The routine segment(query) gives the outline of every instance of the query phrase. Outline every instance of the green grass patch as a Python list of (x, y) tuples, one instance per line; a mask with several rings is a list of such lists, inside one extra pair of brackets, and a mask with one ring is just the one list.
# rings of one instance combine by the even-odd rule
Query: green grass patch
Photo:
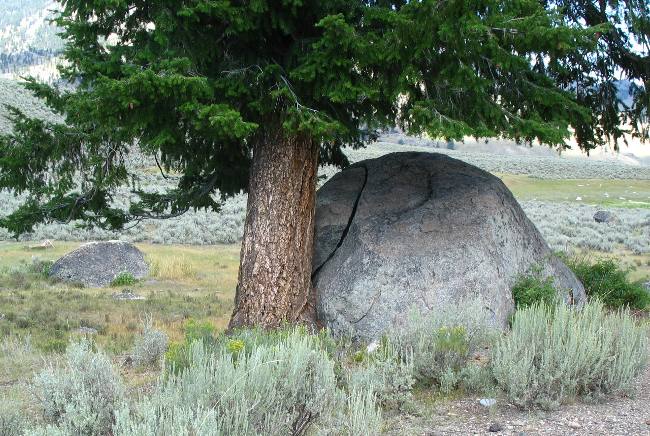
[(522, 175), (500, 175), (502, 180), (519, 201), (537, 200), (544, 201), (566, 201), (608, 207), (622, 207), (629, 208), (650, 209), (650, 181), (642, 180), (594, 179), (540, 179)]

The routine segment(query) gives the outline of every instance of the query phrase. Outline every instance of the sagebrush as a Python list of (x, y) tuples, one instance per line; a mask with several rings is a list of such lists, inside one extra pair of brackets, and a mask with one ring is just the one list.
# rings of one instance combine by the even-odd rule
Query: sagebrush
[(580, 309), (561, 304), (551, 308), (540, 303), (517, 311), (513, 320), (512, 331), (497, 342), (492, 352), (491, 363), (494, 375), (510, 402), (524, 408), (540, 407), (544, 409), (553, 409), (578, 397), (599, 398), (606, 394), (631, 391), (633, 379), (641, 373), (647, 363), (647, 329), (638, 325), (628, 312), (623, 310), (613, 313), (607, 312), (602, 303), (596, 300), (586, 304)]
[(164, 355), (167, 350), (169, 340), (167, 334), (160, 330), (154, 329), (152, 318), (146, 318), (143, 323), (142, 334), (136, 338), (134, 346), (131, 352), (131, 355), (134, 365), (139, 367), (154, 366), (161, 362)]
[(103, 352), (93, 350), (93, 344), (86, 339), (70, 344), (66, 352), (66, 363), (63, 367), (51, 365), (36, 375), (33, 381), (33, 393), (40, 407), (43, 417), (47, 423), (60, 430), (65, 434), (86, 435), (91, 436), (109, 434), (115, 419), (114, 412), (125, 402), (125, 390), (122, 380), (109, 359)]
[(304, 434), (308, 431), (318, 434), (378, 434), (381, 421), (379, 409), (371, 391), (347, 392), (337, 385), (335, 362), (323, 348), (318, 336), (308, 335), (298, 329), (273, 336), (249, 350), (242, 339), (238, 346), (226, 346), (227, 342), (218, 342), (209, 347), (198, 340), (190, 345), (191, 365), (177, 374), (170, 373), (160, 383), (153, 394), (132, 406), (122, 408), (117, 414), (115, 435), (145, 435), (164, 434), (187, 435), (269, 435)]
[(400, 351), (412, 353), (415, 378), (423, 383), (436, 386), (448, 392), (456, 388), (460, 381), (460, 373), (473, 355), (493, 342), (497, 334), (492, 318), (480, 300), (464, 301), (455, 306), (447, 306), (437, 311), (424, 314), (414, 312), (409, 322), (402, 328), (390, 335)]

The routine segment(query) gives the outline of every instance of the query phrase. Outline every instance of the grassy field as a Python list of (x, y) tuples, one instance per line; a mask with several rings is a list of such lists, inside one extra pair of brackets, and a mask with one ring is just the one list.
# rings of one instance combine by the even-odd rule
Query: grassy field
[[(233, 307), (239, 257), (239, 245), (197, 246), (136, 244), (145, 254), (150, 265), (150, 276), (128, 287), (82, 288), (51, 280), (31, 267), (38, 260), (54, 260), (81, 244), (55, 241), (55, 248), (41, 251), (31, 250), (23, 243), (0, 243), (0, 337), (17, 335), (21, 337), (29, 336), (33, 345), (42, 352), (59, 352), (64, 350), (70, 338), (80, 335), (79, 329), (84, 327), (97, 330), (95, 341), (112, 354), (119, 355), (129, 350), (146, 316), (152, 316), (157, 327), (167, 333), (172, 341), (181, 339), (183, 325), (189, 319), (211, 323), (218, 332), (225, 329)], [(611, 254), (582, 250), (580, 255), (612, 258), (631, 271), (633, 280), (647, 280), (650, 276), (650, 254), (636, 255), (620, 248)], [(128, 289), (145, 299), (130, 301), (115, 300), (112, 295)]]
[(650, 181), (646, 180), (594, 179), (541, 179), (523, 175), (500, 174), (499, 176), (512, 192), (518, 200), (523, 201), (533, 200), (548, 201), (559, 201), (580, 202), (584, 204), (597, 205), (605, 207), (618, 207), (646, 209), (650, 209)]
[[(171, 341), (180, 341), (183, 335), (183, 325), (190, 319), (212, 324), (217, 331), (225, 329), (233, 307), (239, 257), (239, 245), (195, 246), (138, 244), (150, 264), (150, 277), (128, 287), (135, 294), (145, 297), (145, 300), (123, 301), (113, 299), (113, 294), (121, 292), (125, 287), (93, 288), (80, 288), (53, 281), (32, 268), (39, 261), (55, 260), (67, 252), (77, 247), (81, 243), (55, 242), (55, 248), (46, 250), (31, 250), (23, 243), (0, 243), (0, 398), (10, 398), (24, 409), (32, 417), (38, 417), (28, 386), (33, 373), (48, 364), (57, 362), (71, 339), (83, 335), (79, 329), (85, 327), (95, 329), (94, 341), (111, 355), (118, 365), (133, 345), (136, 336), (140, 334), (144, 319), (151, 315), (156, 328), (167, 332)], [(120, 366), (124, 378), (134, 390), (154, 381), (159, 374), (154, 371), (142, 371)]]
[(237, 276), (239, 245), (199, 247), (183, 246), (137, 245), (146, 255), (151, 267), (150, 277), (127, 288), (146, 299), (138, 301), (122, 301), (114, 299), (112, 295), (121, 292), (125, 287), (104, 288), (80, 288), (55, 282), (36, 272), (31, 271), (32, 257), (36, 256), (42, 260), (54, 260), (79, 245), (78, 243), (55, 243), (55, 248), (47, 251), (33, 251), (18, 243), (0, 243), (0, 312), (4, 319), (0, 321), (0, 336), (15, 334), (31, 337), (33, 345), (44, 352), (64, 350), (70, 336), (76, 335), (80, 327), (97, 329), (96, 342), (111, 352), (119, 355), (132, 346), (134, 334), (138, 332), (145, 316), (151, 315), (158, 327), (168, 333), (172, 341), (182, 336), (182, 325), (189, 318), (212, 323), (218, 331), (225, 328), (232, 309)]

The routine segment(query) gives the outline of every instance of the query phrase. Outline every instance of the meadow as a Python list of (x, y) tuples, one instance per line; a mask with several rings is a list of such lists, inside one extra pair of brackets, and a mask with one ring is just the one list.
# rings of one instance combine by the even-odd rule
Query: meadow
[[(46, 251), (35, 251), (17, 243), (0, 243), (0, 332), (5, 336), (17, 333), (21, 336), (30, 336), (32, 344), (45, 352), (60, 352), (65, 350), (70, 336), (81, 335), (80, 328), (85, 327), (96, 330), (98, 343), (118, 355), (132, 346), (133, 336), (139, 331), (145, 314), (152, 316), (158, 327), (162, 329), (174, 340), (182, 338), (182, 325), (191, 318), (201, 322), (210, 322), (219, 330), (224, 330), (232, 310), (239, 258), (239, 247), (235, 245), (203, 246), (199, 247), (172, 245), (138, 244), (150, 265), (150, 277), (133, 285), (112, 287), (107, 289), (82, 288), (54, 281), (38, 270), (38, 266), (57, 259), (63, 254), (77, 247), (80, 243), (56, 242), (55, 247)], [(127, 290), (139, 296), (142, 300), (119, 300), (113, 296)]]
[[(147, 222), (119, 233), (60, 224), (42, 225), (17, 240), (0, 229), (0, 395), (9, 399), (13, 412), (0, 410), (0, 428), (13, 422), (59, 423), (46, 432), (25, 434), (65, 434), (69, 423), (59, 415), (47, 415), (46, 389), (72, 389), (66, 380), (80, 370), (74, 362), (87, 360), (100, 368), (123, 397), (101, 413), (122, 417), (117, 434), (144, 434), (154, 409), (166, 416), (191, 416), (203, 423), (211, 417), (196, 415), (195, 405), (189, 386), (205, 383), (230, 396), (232, 387), (219, 387), (207, 371), (215, 365), (233, 374), (231, 382), (258, 377), (277, 383), (269, 387), (260, 380), (242, 387), (230, 407), (258, 408), (267, 403), (248, 403), (248, 397), (264, 397), (256, 389), (266, 389), (290, 397), (299, 389), (330, 395), (318, 408), (338, 407), (343, 415), (330, 416), (312, 424), (313, 434), (375, 434), (379, 431), (400, 433), (412, 415), (422, 424), (437, 406), (470, 395), (496, 396), (527, 408), (555, 408), (580, 396), (601, 395), (575, 386), (560, 387), (571, 395), (559, 398), (553, 388), (532, 397), (527, 393), (533, 380), (522, 381), (510, 375), (521, 360), (524, 347), (532, 339), (529, 322), (546, 323), (538, 312), (525, 312), (520, 323), (523, 337), (512, 334), (503, 339), (481, 328), (461, 325), (449, 330), (445, 319), (421, 323), (409, 335), (438, 338), (437, 349), (419, 349), (422, 343), (408, 338), (393, 338), (397, 348), (381, 345), (379, 354), (372, 356), (361, 346), (291, 331), (275, 336), (244, 333), (241, 339), (220, 337), (232, 313), (247, 195), (241, 194), (226, 201), (220, 213), (192, 212), (172, 220)], [(497, 175), (507, 185), (553, 249), (590, 262), (610, 258), (635, 288), (650, 279), (650, 168), (557, 157), (502, 156), (426, 147), (416, 141), (404, 144), (379, 142), (363, 150), (349, 150), (350, 161), (376, 157), (389, 152), (410, 150), (442, 152), (474, 164)], [(144, 252), (150, 267), (149, 277), (131, 284), (104, 288), (85, 288), (54, 281), (46, 275), (51, 262), (88, 240), (124, 239), (133, 242)], [(309, 368), (318, 367), (324, 380), (336, 376), (334, 385), (285, 386), (278, 380), (287, 378), (284, 366), (260, 372), (257, 366), (230, 367), (230, 361), (246, 350), (247, 359), (283, 360), (276, 348), (285, 349)], [(606, 376), (617, 381), (605, 393), (628, 391), (632, 374), (640, 374), (644, 355), (630, 355), (626, 367)], [(145, 157), (136, 155), (131, 164), (139, 170), (141, 187), (158, 191), (169, 185)], [(612, 345), (631, 350), (646, 338), (626, 313), (615, 319), (595, 306), (590, 315), (608, 323), (624, 325), (635, 344)], [(0, 215), (14, 211), (22, 197), (0, 191)], [(601, 208), (612, 212), (619, 218), (610, 224), (595, 223), (592, 215)], [(161, 375), (194, 361), (197, 369), (169, 380)], [(239, 415), (224, 428), (246, 434)], [(576, 326), (592, 338), (582, 338), (592, 344), (610, 340)], [(147, 365), (133, 365), (135, 355), (153, 356)], [(321, 185), (336, 172), (334, 168), (321, 168)], [(288, 417), (265, 414), (266, 419), (278, 426)], [(124, 398), (139, 402), (135, 410), (122, 409)], [(199, 337), (208, 348), (202, 351), (190, 341)], [(569, 322), (593, 324), (562, 312)], [(126, 203), (134, 198), (126, 189), (119, 201)], [(431, 374), (425, 368), (438, 365), (445, 371)], [(41, 241), (51, 240), (53, 248), (39, 248)], [(118, 298), (129, 293), (140, 298), (132, 301)], [(82, 396), (90, 386), (76, 386)], [(160, 405), (155, 398), (175, 398)], [(204, 360), (215, 351), (218, 361)], [(405, 433), (422, 434), (420, 426)], [(533, 281), (532, 290), (546, 289)], [(539, 347), (564, 347), (564, 342)], [(541, 369), (530, 367), (528, 378)], [(570, 364), (596, 365), (596, 361)], [(75, 422), (87, 415), (73, 415)], [(311, 378), (294, 374), (308, 383)], [(618, 349), (596, 353), (619, 353)], [(348, 427), (335, 427), (344, 421)]]

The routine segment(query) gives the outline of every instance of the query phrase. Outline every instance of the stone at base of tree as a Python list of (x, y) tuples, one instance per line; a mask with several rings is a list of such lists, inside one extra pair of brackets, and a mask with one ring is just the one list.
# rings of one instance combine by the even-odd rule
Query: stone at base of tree
[(80, 283), (88, 287), (102, 287), (110, 285), (119, 273), (128, 273), (138, 280), (148, 276), (149, 269), (142, 252), (132, 244), (122, 241), (107, 241), (105, 242), (91, 242), (85, 244), (62, 257), (53, 264), (50, 270), (50, 275), (65, 282), (72, 283)]
[(599, 223), (616, 223), (620, 222), (620, 220), (617, 215), (609, 211), (602, 210), (598, 210), (594, 215), (594, 220)]
[(429, 312), (479, 299), (485, 302), (486, 315), (498, 326), (505, 327), (514, 305), (511, 289), (519, 276), (540, 268), (542, 276), (551, 276), (565, 301), (580, 303), (586, 298), (584, 288), (573, 273), (555, 256), (505, 185), (497, 177), (466, 163), (441, 154), (408, 152), (391, 154), (355, 164), (334, 176), (318, 191), (312, 276), (318, 320), (336, 335), (348, 335), (369, 341), (379, 338), (384, 332), (407, 321), (411, 311)]

